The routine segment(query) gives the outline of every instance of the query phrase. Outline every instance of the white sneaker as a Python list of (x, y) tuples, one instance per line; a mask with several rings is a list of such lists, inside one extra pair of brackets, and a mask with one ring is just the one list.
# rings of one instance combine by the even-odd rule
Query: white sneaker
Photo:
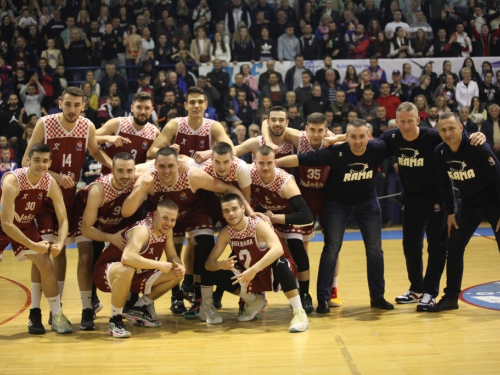
[(261, 309), (265, 306), (266, 302), (259, 293), (256, 297), (255, 301), (251, 302), (245, 302), (245, 305), (243, 313), (236, 319), (239, 321), (250, 321), (254, 319), (259, 313)]
[(422, 293), (416, 293), (410, 290), (409, 290), (404, 294), (399, 296), (394, 300), (398, 303), (403, 304), (415, 303), (419, 302), (422, 297)]
[(126, 329), (122, 319), (122, 315), (119, 315), (114, 317), (109, 320), (109, 327), (107, 331), (108, 335), (109, 335), (115, 338), (127, 338), (131, 337), (131, 333), (127, 330)]
[(304, 309), (299, 307), (298, 307), (293, 310), (293, 316), (294, 316), (290, 323), (289, 332), (295, 333), (298, 332), (303, 332), (307, 330), (309, 326), (309, 323), (307, 315)]
[(417, 311), (428, 311), (429, 307), (436, 305), (436, 300), (430, 294), (426, 293), (424, 293), (422, 297), (422, 298), (417, 306)]
[(58, 313), (52, 316), (52, 322), (51, 326), (52, 330), (58, 333), (63, 334), (72, 333), (72, 328), (71, 324), (66, 316), (63, 313), (61, 309)]
[(213, 304), (213, 298), (207, 298), (202, 304), (198, 316), (198, 318), (203, 321), (206, 321), (206, 323), (214, 325), (218, 324), (222, 324), (223, 320), (222, 316), (217, 311)]

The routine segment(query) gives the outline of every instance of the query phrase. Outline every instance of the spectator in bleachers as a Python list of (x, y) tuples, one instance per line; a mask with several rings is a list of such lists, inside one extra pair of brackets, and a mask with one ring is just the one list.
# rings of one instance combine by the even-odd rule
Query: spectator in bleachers
[[(86, 33), (82, 33), (81, 37), (77, 28), (73, 28), (71, 36), (65, 44), (65, 48), (68, 54), (71, 58), (66, 62), (66, 67), (74, 67), (89, 66), (90, 64), (88, 50), (91, 46), (91, 42), (87, 37)], [(74, 81), (80, 81), (84, 80), (84, 71), (80, 69), (76, 69), (71, 71), (72, 75)]]
[(117, 35), (114, 31), (111, 23), (107, 22), (105, 26), (105, 32), (101, 39), (101, 56), (102, 58), (101, 63), (104, 67), (108, 64), (113, 64), (118, 65), (118, 49), (119, 39)]
[(260, 106), (255, 115), (254, 123), (262, 124), (262, 115), (265, 114), (269, 114), (270, 110), (273, 106), (272, 102), (270, 97), (265, 96), (263, 97), (262, 97)]
[(12, 143), (16, 143), (16, 140), (20, 139), (23, 133), (23, 127), (19, 123), (18, 119), (20, 118), (21, 108), (19, 105), (19, 98), (15, 93), (11, 93), (8, 98), (6, 105), (1, 112), (0, 117), (0, 135), (4, 136)]
[(188, 88), (196, 85), (196, 77), (193, 73), (188, 71), (185, 64), (183, 62), (179, 62), (175, 64), (175, 71), (177, 74), (177, 84), (181, 89), (184, 95), (186, 94)]
[(422, 119), (419, 124), (419, 126), (432, 128), (436, 128), (439, 118), (439, 111), (437, 106), (430, 106), (429, 109), (429, 115), (426, 119)]
[(403, 72), (401, 82), (407, 85), (411, 89), (416, 86), (420, 84), (419, 79), (413, 75), (412, 74), (412, 65), (408, 63), (404, 63), (403, 66)]
[(55, 43), (54, 39), (48, 39), (47, 42), (47, 49), (45, 50), (41, 53), (41, 57), (45, 58), (50, 66), (53, 68), (51, 69), (56, 69), (59, 63), (60, 64), (64, 64), (64, 60), (61, 52), (59, 49), (55, 49)]
[(389, 125), (389, 121), (392, 120), (388, 118), (386, 108), (382, 106), (379, 105), (376, 110), (375, 117), (371, 122), (371, 123), (373, 127), (373, 137), (378, 138), (382, 133), (386, 131)]
[[(38, 75), (34, 74), (31, 78), (27, 85), (24, 85), (20, 92), (20, 96), (25, 108), (27, 115), (35, 114), (39, 117), (41, 117), (40, 107), (43, 100), (45, 96), (45, 91), (43, 87), (39, 82)], [(36, 93), (38, 88), (38, 94)]]
[(458, 110), (465, 106), (469, 106), (471, 102), (472, 97), (479, 96), (479, 88), (476, 82), (472, 81), (471, 76), (472, 78), (471, 68), (467, 67), (461, 68), (461, 73), (463, 80), (458, 82), (455, 93), (458, 106), (457, 107)]
[(238, 107), (238, 111), (235, 112), (235, 115), (241, 120), (242, 124), (246, 126), (246, 127), (250, 126), (253, 122), (253, 110), (248, 101), (247, 100), (246, 91), (238, 91), (237, 93)]
[[(233, 63), (236, 65), (238, 61), (250, 61), (254, 64), (255, 52), (255, 48), (254, 43), (249, 34), (247, 26), (241, 26), (238, 30), (233, 36), (232, 55)], [(241, 1), (239, 0), (233, 0), (236, 1)]]
[[(300, 43), (298, 38), (294, 34), (294, 26), (288, 23), (285, 29), (285, 33), (278, 38), (278, 58), (280, 62), (287, 61), (293, 61), (297, 55), (300, 55)], [(285, 84), (290, 87), (286, 80), (285, 78)], [(300, 81), (300, 75), (299, 77), (299, 83)]]
[[(287, 109), (292, 106), (300, 107), (299, 106), (296, 99), (296, 95), (294, 91), (288, 91), (286, 94), (285, 102), (284, 102), (283, 106), (286, 110)], [(300, 112), (301, 107), (300, 109), (299, 107), (299, 112)]]
[(298, 87), (295, 89), (296, 99), (299, 106), (302, 107), (305, 101), (308, 99), (312, 96), (311, 92), (312, 88), (312, 75), (310, 71), (305, 71), (303, 72), (302, 73), (302, 84)]
[(359, 113), (359, 117), (363, 119), (368, 122), (371, 122), (376, 116), (376, 110), (378, 106), (377, 102), (374, 99), (374, 91), (368, 88), (364, 90), (362, 98), (358, 103), (355, 110)]
[(419, 11), (420, 4), (419, 0), (410, 0), (410, 6), (405, 8), (404, 4), (401, 4), (401, 8), (402, 12), (406, 12), (404, 14), (406, 22), (411, 26), (413, 24), (417, 21), (417, 15)]
[(260, 95), (260, 102), (262, 102), (263, 98), (268, 97), (271, 101), (273, 106), (283, 106), (286, 101), (286, 95), (289, 90), (284, 84), (279, 83), (278, 77), (275, 71), (269, 74), (269, 79), (268, 84), (263, 86)]
[(223, 105), (228, 94), (230, 78), (228, 73), (222, 70), (222, 62), (219, 58), (213, 61), (213, 70), (207, 74), (207, 78), (213, 87), (221, 94), (221, 98), (218, 102), (216, 106), (218, 110), (219, 114), (219, 118), (224, 118), (222, 111)]
[(36, 25), (32, 25), (29, 27), (29, 31), (25, 34), (24, 33), (26, 40), (27, 44), (34, 52), (35, 50), (37, 55), (39, 54), (40, 46), (40, 37), (37, 26)]
[[(371, 24), (371, 20), (380, 20), (381, 18), (381, 13), (379, 9), (375, 7), (375, 4), (373, 0), (365, 0), (364, 4), (364, 9), (358, 16), (358, 18), (359, 22), (365, 26), (365, 29), (369, 29), (369, 24)], [(379, 25), (380, 27), (380, 22)]]
[(433, 52), (433, 57), (457, 57), (461, 54), (460, 50), (460, 46), (457, 41), (456, 37), (453, 33), (448, 40), (446, 33), (446, 28), (440, 27), (437, 33), (437, 38), (435, 38), (434, 42), (431, 48)]
[(331, 102), (330, 107), (333, 114), (333, 118), (332, 121), (341, 125), (345, 130), (347, 126), (347, 118), (350, 111), (354, 110), (354, 106), (346, 100), (346, 94), (344, 90), (340, 90), (336, 92), (335, 101)]
[(15, 70), (22, 69), (22, 70), (26, 70), (30, 69), (30, 65), (25, 53), (24, 48), (23, 50), (22, 48), (17, 51), (17, 55), (12, 59), (12, 65)]
[(269, 23), (273, 23), (275, 19), (275, 7), (274, 9), (269, 5), (267, 0), (257, 0), (257, 3), (253, 8), (251, 12), (252, 23), (255, 21), (257, 12), (261, 12), (264, 13), (265, 20)]
[(407, 38), (411, 38), (411, 30), (409, 25), (405, 22), (403, 22), (402, 17), (402, 13), (400, 9), (394, 11), (393, 15), (394, 19), (393, 21), (386, 24), (384, 29), (386, 34), (386, 38), (390, 39), (394, 37), (398, 27), (402, 27), (404, 31), (403, 36)]
[(191, 41), (190, 49), (190, 53), (193, 58), (198, 65), (201, 65), (201, 63), (207, 63), (211, 61), (210, 55), (212, 46), (211, 42), (207, 37), (205, 29), (202, 27), (198, 26), (195, 31), (196, 38)]
[(362, 99), (364, 91), (368, 89), (370, 89), (374, 94), (374, 98), (376, 99), (380, 96), (380, 91), (376, 85), (370, 82), (370, 74), (366, 71), (364, 71), (360, 73), (360, 78), (358, 86), (356, 88), (356, 94), (358, 101)]
[(306, 119), (311, 113), (318, 112), (324, 113), (328, 109), (329, 105), (328, 101), (323, 98), (321, 91), (321, 86), (317, 83), (313, 85), (312, 92), (312, 97), (304, 102), (303, 109), (303, 114)]
[(281, 73), (277, 72), (274, 70), (275, 64), (275, 60), (267, 60), (266, 62), (266, 66), (267, 70), (264, 72), (260, 73), (258, 81), (258, 86), (259, 90), (262, 90), (263, 86), (268, 84), (269, 82), (269, 75), (273, 72), (277, 74), (279, 83), (283, 83), (283, 79)]
[(464, 24), (460, 22), (461, 23), (457, 23), (456, 29), (457, 41), (460, 45), (461, 49), (461, 53), (462, 57), (469, 57), (473, 51), (473, 49), (471, 40), (467, 34), (464, 30), (465, 29)]
[(255, 100), (255, 98), (251, 89), (246, 85), (244, 81), (244, 77), (242, 73), (237, 73), (239, 74), (236, 74), (234, 79), (235, 81), (234, 85), (231, 87), (235, 87), (237, 91), (245, 91), (246, 93), (246, 99), (249, 103)]
[[(320, 18), (320, 22), (316, 29), (314, 34), (318, 39), (325, 40), (328, 34), (329, 30), (329, 26), (328, 26), (330, 22), (335, 22), (329, 15), (325, 13), (326, 14), (322, 14)], [(310, 23), (311, 27), (312, 29), (312, 26)]]
[(416, 13), (416, 19), (415, 21), (410, 23), (412, 36), (414, 36), (416, 32), (421, 28), (424, 34), (424, 38), (428, 41), (429, 45), (431, 44), (434, 39), (434, 34), (432, 28), (430, 24), (426, 22), (424, 13), (420, 10)]
[(141, 56), (140, 60), (143, 61), (146, 59), (146, 54), (148, 50), (154, 50), (155, 46), (155, 42), (151, 35), (151, 31), (148, 27), (144, 27), (141, 36), (142, 36), (141, 41), (142, 45)]
[(356, 90), (358, 86), (359, 79), (355, 67), (352, 65), (348, 65), (343, 83), (342, 82), (342, 87), (347, 96), (347, 101), (353, 105), (356, 105), (358, 101), (358, 96), (357, 98)]
[(81, 87), (88, 101), (88, 104), (92, 110), (96, 111), (98, 110), (98, 106), (99, 98), (92, 90), (92, 85), (90, 82), (86, 81), (82, 83)]
[[(470, 134), (471, 134), (478, 131), (478, 127), (469, 117), (469, 106), (464, 106), (466, 107), (462, 107), (459, 111), (459, 116), (460, 122), (464, 127), (465, 130)], [(488, 138), (487, 136), (487, 140), (488, 142)]]
[(484, 82), (479, 83), (480, 95), (480, 100), (487, 106), (492, 103), (500, 103), (500, 89), (493, 84), (493, 73), (490, 71), (486, 71), (484, 75)]
[[(497, 83), (496, 82), (496, 78), (493, 71), (492, 64), (488, 61), (484, 61), (482, 64), (481, 80), (484, 82), (485, 78), (485, 74), (488, 72), (492, 72), (493, 76), (493, 84)], [(1, 62), (0, 65), (1, 67)]]
[(357, 22), (351, 10), (346, 10), (341, 18), (337, 23), (340, 33), (344, 34), (348, 32), (347, 31), (351, 30), (355, 30), (357, 26)]
[(168, 73), (167, 71), (167, 86), (168, 88), (173, 90), (176, 98), (176, 102), (180, 103), (184, 103), (184, 92), (178, 84), (178, 77), (177, 73), (173, 71), (169, 71)]
[(128, 86), (126, 81), (121, 75), (117, 74), (116, 70), (116, 66), (113, 64), (108, 64), (105, 69), (105, 73), (103, 77), (100, 82), (101, 88), (101, 97), (104, 96), (109, 95), (109, 87), (110, 83), (116, 83), (117, 87), (117, 92), (123, 95), (122, 100), (126, 100), (125, 96), (128, 92)]
[(443, 71), (438, 77), (438, 80), (440, 84), (448, 83), (447, 82), (447, 74), (452, 74), (454, 86), (459, 80), (458, 75), (453, 72), (452, 71), (452, 65), (451, 61), (447, 60), (445, 60), (442, 65)]
[(260, 11), (255, 14), (255, 19), (252, 23), (251, 27), (249, 28), (249, 32), (252, 39), (255, 41), (261, 36), (261, 31), (263, 27), (268, 27), (269, 29), (269, 21), (265, 19), (265, 15), (263, 11)]
[(446, 83), (439, 85), (434, 91), (432, 98), (434, 103), (439, 96), (443, 96), (446, 100), (446, 104), (452, 111), (456, 110), (457, 103), (456, 102), (454, 78), (452, 74), (447, 74), (446, 79)]
[(288, 118), (289, 122), (288, 127), (299, 130), (305, 130), (305, 128), (306, 122), (303, 117), (300, 116), (299, 109), (297, 106), (293, 105), (288, 107)]
[(341, 88), (337, 83), (337, 78), (333, 69), (330, 69), (326, 71), (325, 78), (325, 82), (321, 85), (322, 91), (322, 96), (326, 99), (327, 99), (330, 104), (335, 101), (335, 98), (337, 91), (341, 90)]
[(138, 29), (136, 25), (130, 25), (126, 34), (123, 40), (123, 44), (125, 47), (125, 52), (127, 71), (127, 76), (129, 80), (136, 81), (138, 77), (139, 73), (139, 68), (140, 60), (142, 53), (142, 39), (137, 33)]
[(239, 21), (243, 21), (247, 27), (251, 27), (251, 17), (250, 13), (251, 13), (249, 6), (242, 0), (232, 0), (232, 5), (225, 15), (225, 29), (231, 34), (236, 33), (237, 25)]
[(314, 11), (312, 2), (310, 1), (306, 1), (303, 5), (302, 10), (301, 17), (306, 23), (310, 23), (315, 29), (318, 25), (318, 21), (316, 15)]
[(481, 132), (485, 134), (487, 143), (491, 146), (493, 150), (496, 154), (500, 154), (500, 142), (498, 138), (499, 125), (499, 121), (500, 109), (499, 105), (495, 103), (488, 108), (489, 118), (482, 123), (481, 128)]
[(368, 37), (365, 33), (364, 25), (360, 24), (357, 25), (355, 30), (348, 30), (345, 37), (346, 39), (346, 45), (349, 51), (350, 58), (355, 59), (364, 59), (366, 55), (367, 50), (369, 46), (369, 41)]
[(430, 86), (433, 93), (436, 87), (437, 87), (439, 83), (437, 74), (433, 71), (433, 62), (431, 61), (425, 64), (423, 69), (422, 74), (425, 74), (429, 76), (431, 80), (431, 84)]
[[(440, 95), (435, 99), (434, 104), (434, 108), (435, 106), (438, 112), (438, 116), (445, 112), (450, 112), (451, 110), (450, 106), (449, 108), (446, 102), (446, 98), (442, 95)], [(429, 114), (430, 116), (430, 111), (432, 107), (430, 107), (429, 110)]]
[(422, 74), (419, 79), (419, 86), (414, 87), (411, 92), (409, 99), (410, 102), (413, 102), (415, 98), (419, 95), (421, 95), (425, 96), (427, 103), (432, 103), (432, 93), (430, 83), (431, 85), (431, 81), (430, 77), (425, 74)]
[(276, 41), (269, 36), (269, 29), (267, 26), (262, 28), (260, 38), (255, 41), (255, 60), (259, 61), (263, 61), (276, 60), (278, 56), (277, 45)]
[(413, 48), (414, 53), (413, 54), (414, 57), (421, 57), (432, 56), (432, 52), (430, 49), (431, 45), (430, 45), (425, 37), (425, 33), (424, 33), (423, 29), (419, 28), (415, 33), (415, 37), (411, 44)]
[(3, 40), (10, 44), (13, 39), (15, 30), (15, 27), (11, 19), (10, 15), (7, 14), (2, 16), (2, 24), (0, 28), (1, 35)]
[(185, 116), (185, 107), (176, 102), (175, 95), (173, 89), (167, 88), (159, 111), (158, 120), (160, 128), (161, 130), (165, 126), (168, 121), (169, 116), (173, 114), (175, 118), (176, 117), (181, 117)]
[(41, 82), (45, 92), (45, 97), (43, 100), (41, 105), (48, 110), (52, 107), (54, 96), (54, 91), (55, 93), (54, 87), (53, 72), (52, 68), (48, 64), (46, 58), (40, 58), (38, 67), (36, 70), (38, 77), (39, 82)]
[(377, 101), (379, 107), (385, 107), (386, 113), (388, 119), (396, 119), (396, 111), (397, 107), (401, 104), (401, 100), (395, 96), (391, 94), (391, 90), (389, 82), (384, 82), (381, 86), (380, 91), (381, 93)]
[(487, 108), (490, 108), (486, 106), (484, 106), (479, 97), (473, 97), (471, 103), (469, 107), (470, 115), (469, 113), (469, 118), (480, 127), (483, 121), (487, 119), (488, 115)]
[(380, 86), (382, 83), (387, 81), (386, 74), (384, 70), (379, 66), (378, 62), (378, 58), (374, 56), (373, 56), (371, 57), (370, 58), (370, 66), (366, 69), (364, 70), (367, 71), (370, 75), (370, 82), (374, 84), (380, 89)]
[(220, 93), (213, 87), (209, 81), (208, 81), (206, 76), (200, 75), (198, 78), (197, 82), (197, 86), (204, 90), (204, 92), (207, 98), (208, 103), (208, 107), (215, 108), (215, 104), (221, 97)]
[(335, 58), (337, 59), (342, 58), (348, 54), (344, 51), (345, 47), (345, 40), (343, 35), (339, 31), (335, 22), (331, 21), (328, 26), (329, 31), (325, 38), (324, 45), (324, 54), (330, 58)]
[[(300, 42), (300, 50), (305, 60), (319, 60), (321, 57), (321, 47), (323, 43), (323, 39), (321, 39), (312, 34), (312, 28), (311, 24), (306, 24), (304, 27), (304, 35), (301, 36), (299, 40)], [(328, 32), (328, 25), (327, 30)]]
[[(83, 30), (75, 25), (75, 19), (73, 16), (69, 16), (66, 20), (65, 25), (66, 23), (66, 28), (58, 35), (62, 40), (62, 41), (65, 46), (71, 38), (73, 34), (73, 29), (75, 29), (78, 31), (79, 37), (81, 40), (83, 37)], [(55, 21), (55, 16), (54, 19)]]
[(405, 36), (405, 30), (401, 27), (397, 27), (395, 31), (394, 37), (392, 37), (390, 47), (390, 52), (389, 56), (393, 58), (405, 58), (410, 57), (414, 55), (414, 51), (411, 44), (410, 40)]
[(414, 100), (414, 104), (416, 105), (418, 112), (418, 116), (422, 119), (427, 119), (429, 115), (429, 106), (426, 97), (423, 95), (417, 95)]
[(223, 41), (222, 35), (217, 32), (214, 35), (214, 37), (211, 48), (211, 52), (210, 57), (212, 62), (217, 59), (218, 59), (227, 64), (231, 61), (231, 50), (229, 44)]
[(395, 69), (392, 73), (392, 80), (393, 82), (390, 89), (392, 95), (393, 95), (399, 99), (403, 102), (408, 101), (410, 91), (410, 87), (406, 84), (402, 82), (402, 76), (400, 71)]
[[(474, 61), (469, 57), (468, 57), (463, 61), (462, 68), (467, 67), (471, 68), (471, 80), (475, 81), (478, 85), (482, 82), (481, 76), (480, 75), (477, 71), (475, 67)], [(460, 69), (459, 74), (459, 79), (462, 80), (463, 78)]]
[[(89, 17), (88, 12), (87, 10), (82, 10), (78, 12), (76, 16), (75, 25), (84, 31), (88, 29), (91, 21)], [(99, 25), (97, 22), (97, 27), (98, 29)]]
[(308, 69), (304, 68), (304, 57), (298, 53), (294, 58), (294, 66), (290, 68), (287, 72), (285, 76), (285, 85), (288, 91), (292, 91), (299, 87), (302, 82), (302, 73), (306, 71), (311, 71)]
[(30, 46), (27, 45), (26, 40), (23, 36), (20, 36), (16, 38), (16, 43), (13, 55), (13, 57), (17, 56), (18, 52), (22, 50), (29, 63), (30, 67), (35, 67), (36, 65), (37, 58), (36, 53), (32, 50)]

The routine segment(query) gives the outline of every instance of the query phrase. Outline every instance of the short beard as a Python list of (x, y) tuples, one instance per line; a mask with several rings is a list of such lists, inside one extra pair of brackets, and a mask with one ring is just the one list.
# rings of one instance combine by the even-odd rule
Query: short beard
[(136, 124), (140, 126), (143, 126), (147, 124), (148, 123), (148, 119), (147, 119), (144, 121), (139, 120), (139, 118), (134, 116), (133, 115), (133, 119)]

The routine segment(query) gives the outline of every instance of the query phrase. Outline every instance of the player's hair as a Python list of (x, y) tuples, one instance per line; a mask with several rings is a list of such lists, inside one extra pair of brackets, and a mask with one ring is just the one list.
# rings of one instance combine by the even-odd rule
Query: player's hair
[(442, 120), (446, 120), (452, 118), (454, 118), (458, 124), (461, 124), (460, 119), (456, 113), (452, 112), (444, 112), (439, 116), (438, 125), (438, 127)]
[(134, 94), (132, 102), (134, 103), (137, 101), (145, 101), (149, 100), (152, 102), (153, 102), (153, 98), (151, 94), (147, 92), (143, 91), (142, 91)]
[(74, 86), (69, 86), (63, 91), (62, 96), (63, 98), (65, 94), (70, 94), (68, 95), (80, 97), (83, 99), (85, 96), (85, 95), (82, 89), (78, 87)]
[(287, 120), (288, 116), (288, 113), (286, 109), (284, 107), (280, 106), (272, 106), (274, 107), (270, 108), (269, 113), (272, 112), (285, 112), (285, 117)]
[(185, 101), (187, 102), (190, 95), (195, 94), (200, 94), (204, 96), (205, 100), (207, 100), (206, 94), (202, 88), (195, 86), (193, 86), (188, 89), (186, 94)]
[(307, 119), (307, 124), (325, 124), (326, 126), (326, 115), (322, 113), (317, 112), (313, 112), (315, 113), (310, 114)]
[(225, 142), (219, 142), (213, 146), (213, 153), (216, 153), (220, 155), (224, 155), (230, 153), (231, 155), (233, 154), (233, 150), (231, 145)]
[(255, 155), (260, 154), (263, 156), (275, 155), (275, 153), (273, 149), (270, 146), (264, 145), (262, 146), (261, 146), (256, 150)]
[(351, 126), (357, 128), (363, 126), (367, 126), (367, 124), (365, 120), (361, 119), (353, 119), (352, 121), (348, 123), (348, 126)]
[(177, 159), (178, 161), (178, 155), (176, 151), (172, 148), (170, 146), (166, 146), (161, 148), (157, 151), (155, 158), (155, 162), (157, 162), (159, 156), (167, 156), (174, 155), (176, 161)]
[(123, 160), (125, 161), (130, 160), (134, 160), (135, 163), (135, 161), (134, 156), (131, 154), (127, 152), (120, 152), (114, 156), (112, 161), (113, 163), (113, 168), (115, 165), (115, 161), (118, 160)]
[(418, 112), (417, 108), (415, 104), (410, 102), (404, 102), (400, 104), (396, 110), (396, 113), (401, 112), (413, 112), (415, 116), (418, 116)]
[(226, 194), (221, 200), (221, 204), (226, 202), (230, 202), (231, 201), (236, 200), (239, 206), (241, 206), (243, 205), (243, 201), (241, 197), (239, 195), (232, 193), (228, 194)]
[(156, 210), (160, 207), (167, 208), (169, 209), (178, 211), (179, 210), (178, 206), (173, 200), (169, 199), (164, 199), (160, 201), (159, 201), (157, 205)]
[(52, 150), (47, 144), (43, 143), (37, 143), (32, 146), (29, 152), (28, 156), (31, 160), (31, 158), (35, 152), (44, 153), (49, 153), (50, 158), (52, 154)]

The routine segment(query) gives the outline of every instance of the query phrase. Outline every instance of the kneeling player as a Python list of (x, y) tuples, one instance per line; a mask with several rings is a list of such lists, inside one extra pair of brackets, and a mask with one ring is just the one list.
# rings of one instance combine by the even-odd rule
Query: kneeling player
[[(178, 207), (172, 200), (166, 199), (159, 202), (154, 213), (126, 230), (123, 235), (127, 243), (123, 251), (114, 245), (109, 246), (103, 253), (95, 265), (93, 275), (96, 286), (103, 291), (112, 293), (111, 302), (111, 317), (109, 323), (108, 335), (121, 338), (130, 337), (131, 333), (125, 329), (122, 319), (122, 312), (129, 292), (144, 294), (124, 316), (131, 322), (148, 327), (157, 327), (162, 324), (151, 317), (148, 307), (152, 302), (179, 284), (184, 276), (185, 270), (175, 251), (172, 230), (175, 225), (178, 214)], [(160, 261), (163, 251), (166, 253), (167, 261)]]
[[(289, 327), (290, 332), (301, 332), (307, 330), (309, 325), (307, 316), (302, 306), (296, 281), (290, 267), (295, 265), (288, 259), (283, 256), (284, 252), (280, 240), (269, 224), (260, 218), (252, 218), (244, 216), (245, 208), (240, 197), (234, 194), (229, 194), (221, 199), (223, 217), (229, 224), (220, 232), (215, 246), (210, 254), (205, 266), (208, 271), (213, 271), (212, 275), (218, 285), (225, 286), (229, 292), (240, 295), (245, 301), (245, 308), (243, 314), (238, 317), (238, 321), (251, 321), (265, 305), (265, 301), (259, 293), (272, 290), (278, 290), (281, 286), (293, 309), (293, 318)], [(222, 318), (214, 307), (210, 298), (203, 301), (199, 317), (209, 323), (214, 324), (222, 323)], [(227, 259), (218, 261), (228, 243), (230, 244), (235, 255)], [(241, 269), (241, 273), (234, 268)]]

